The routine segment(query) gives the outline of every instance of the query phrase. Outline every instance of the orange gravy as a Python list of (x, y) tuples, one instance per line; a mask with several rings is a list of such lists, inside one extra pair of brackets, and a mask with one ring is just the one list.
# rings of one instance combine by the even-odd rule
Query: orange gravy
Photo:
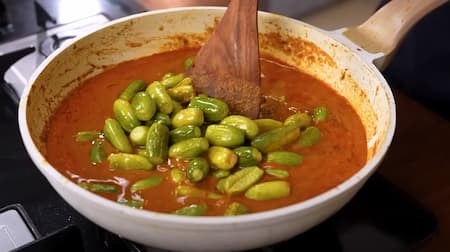
[[(288, 105), (278, 111), (277, 119), (282, 120), (296, 111), (305, 112), (322, 105), (326, 106), (330, 112), (327, 120), (318, 124), (322, 137), (318, 143), (308, 148), (301, 148), (294, 143), (285, 149), (300, 153), (305, 161), (297, 167), (276, 167), (289, 170), (287, 181), (291, 184), (291, 193), (287, 198), (263, 201), (254, 201), (239, 195), (220, 199), (178, 198), (172, 192), (176, 184), (170, 180), (169, 164), (164, 164), (151, 171), (131, 170), (110, 170), (107, 161), (94, 165), (90, 162), (89, 155), (91, 142), (76, 142), (74, 137), (78, 131), (102, 130), (106, 118), (113, 118), (112, 105), (124, 88), (133, 80), (140, 79), (150, 82), (161, 79), (166, 72), (180, 73), (184, 71), (182, 62), (188, 57), (195, 55), (198, 49), (185, 49), (177, 51), (159, 54), (120, 64), (88, 80), (65, 99), (52, 118), (47, 131), (47, 160), (62, 173), (76, 183), (83, 179), (102, 182), (109, 181), (123, 187), (117, 194), (101, 193), (101, 195), (114, 201), (124, 198), (144, 199), (144, 209), (162, 212), (170, 212), (192, 203), (207, 203), (209, 209), (206, 215), (223, 215), (224, 209), (233, 201), (240, 201), (252, 212), (264, 211), (285, 206), (311, 198), (336, 186), (350, 177), (365, 164), (367, 156), (367, 146), (364, 128), (357, 114), (349, 103), (323, 82), (268, 57), (261, 59), (262, 78), (261, 83), (263, 94), (274, 96), (284, 96)], [(157, 186), (131, 195), (128, 189), (136, 181), (154, 175), (164, 176), (164, 182)], [(196, 184), (197, 187), (214, 192), (217, 179), (210, 176), (205, 180)], [(106, 144), (108, 154), (115, 151), (110, 145)], [(262, 180), (272, 180), (275, 178), (266, 175)], [(264, 162), (259, 167), (268, 168)], [(182, 166), (185, 164), (174, 164), (172, 159), (172, 165)]]

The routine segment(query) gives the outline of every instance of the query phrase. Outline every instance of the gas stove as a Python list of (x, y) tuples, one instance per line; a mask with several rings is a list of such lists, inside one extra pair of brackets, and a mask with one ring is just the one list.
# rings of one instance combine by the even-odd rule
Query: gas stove
[[(31, 161), (26, 152), (19, 134), (17, 122), (17, 103), (23, 89), (36, 67), (59, 46), (82, 34), (89, 32), (116, 18), (142, 11), (138, 4), (130, 0), (2, 0), (0, 7), (0, 73), (3, 78), (0, 89), (0, 251), (105, 251), (164, 251), (156, 248), (147, 248), (122, 238), (99, 227), (78, 213), (55, 192)], [(432, 214), (388, 182), (381, 175), (375, 174), (349, 204), (325, 222), (310, 230), (287, 241), (263, 248), (259, 248), (251, 251), (342, 251), (346, 252), (361, 251), (408, 251), (417, 247), (436, 230), (436, 222)]]
[[(9, 67), (4, 76), (5, 82), (9, 84), (12, 89), (17, 95), (21, 94), (33, 72), (41, 62), (55, 50), (65, 43), (80, 35), (93, 30), (107, 23), (109, 20), (104, 14), (99, 14), (71, 23), (65, 25), (59, 26), (6, 43), (0, 46), (0, 53), (4, 54), (19, 53), (27, 54)], [(16, 50), (21, 47), (23, 49)]]
[(90, 32), (104, 25), (114, 19), (130, 14), (142, 11), (137, 4), (132, 1), (104, 0), (79, 0), (75, 1), (67, 0), (25, 0), (13, 1), (1, 1), (4, 11), (0, 20), (0, 43), (0, 68), (8, 93), (14, 101), (18, 103), (18, 98), (22, 92), (33, 72), (42, 61), (62, 45), (76, 37)]

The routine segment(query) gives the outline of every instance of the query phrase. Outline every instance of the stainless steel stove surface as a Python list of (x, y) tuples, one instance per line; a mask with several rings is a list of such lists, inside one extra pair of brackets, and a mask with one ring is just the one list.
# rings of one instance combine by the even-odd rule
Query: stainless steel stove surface
[[(34, 70), (42, 61), (60, 43), (64, 43), (76, 36), (96, 28), (113, 19), (140, 11), (139, 5), (132, 1), (122, 0), (46, 0), (2, 0), (0, 5), (0, 74), (4, 75), (5, 80), (0, 86), (0, 252), (13, 250), (18, 251), (91, 251), (99, 252), (124, 251), (145, 251), (143, 247), (104, 230), (83, 217), (70, 206), (54, 191), (29, 158), (20, 138), (17, 122), (17, 106), (18, 96)], [(386, 181), (379, 175), (375, 175), (348, 205), (327, 221), (307, 232), (284, 242), (253, 251), (388, 251), (408, 251), (417, 247), (434, 232), (436, 225), (434, 217), (414, 201)], [(154, 248), (147, 248), (146, 251), (164, 251)], [(76, 11), (80, 4), (84, 11)]]

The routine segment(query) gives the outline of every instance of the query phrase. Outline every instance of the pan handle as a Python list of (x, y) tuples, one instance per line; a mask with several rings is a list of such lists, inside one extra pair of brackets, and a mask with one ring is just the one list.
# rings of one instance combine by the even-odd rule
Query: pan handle
[(423, 17), (439, 6), (449, 1), (447, 0), (392, 0), (381, 8), (359, 26), (340, 29), (332, 32), (336, 38), (353, 49), (359, 51), (363, 50), (362, 57), (374, 62), (379, 69), (383, 69), (387, 64), (393, 53), (408, 31)]

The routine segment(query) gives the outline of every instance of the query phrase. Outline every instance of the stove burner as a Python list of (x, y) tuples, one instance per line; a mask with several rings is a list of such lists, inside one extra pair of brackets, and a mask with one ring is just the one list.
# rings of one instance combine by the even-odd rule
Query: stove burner
[(74, 36), (61, 36), (61, 37), (56, 34), (54, 34), (47, 38), (42, 41), (41, 42), (39, 46), (39, 51), (43, 56), (47, 57), (53, 52), (57, 49), (65, 42), (74, 38), (76, 37)]

